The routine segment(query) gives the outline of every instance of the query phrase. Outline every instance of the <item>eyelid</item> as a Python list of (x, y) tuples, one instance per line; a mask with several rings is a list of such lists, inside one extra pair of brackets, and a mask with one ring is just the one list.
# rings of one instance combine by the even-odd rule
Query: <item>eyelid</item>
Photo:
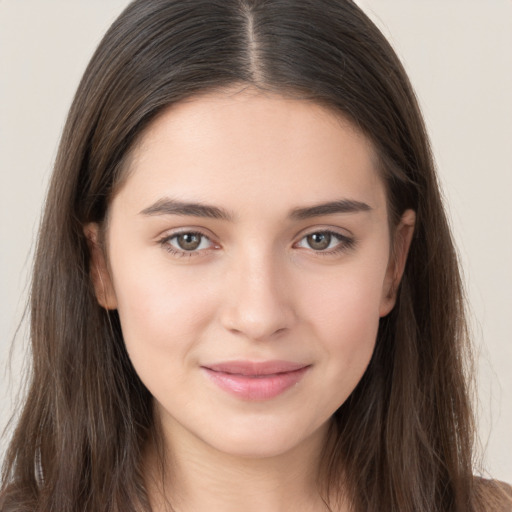
[(346, 238), (353, 238), (354, 234), (347, 228), (336, 225), (326, 224), (320, 224), (316, 225), (310, 225), (305, 228), (300, 230), (297, 234), (295, 238), (297, 239), (302, 238), (311, 234), (322, 232), (329, 232), (338, 236)]
[[(203, 255), (219, 248), (220, 246), (214, 239), (213, 235), (206, 234), (204, 228), (199, 228), (191, 226), (188, 226), (166, 231), (158, 237), (157, 242), (167, 251), (175, 256), (186, 256), (191, 257)], [(174, 246), (169, 243), (170, 240), (184, 234), (194, 234), (206, 239), (211, 243), (211, 246), (207, 248), (187, 251)]]
[(212, 239), (216, 238), (214, 234), (208, 229), (202, 226), (188, 225), (172, 228), (166, 229), (156, 236), (155, 240), (159, 241), (165, 238), (169, 238), (175, 236), (186, 233), (195, 233), (203, 235), (207, 238)]
[[(192, 257), (205, 255), (213, 250), (217, 250), (221, 247), (213, 235), (207, 234), (205, 229), (193, 226), (187, 226), (168, 230), (158, 237), (157, 242), (166, 250), (175, 256), (187, 256)], [(342, 232), (342, 228), (329, 226), (314, 226), (302, 231), (296, 238), (296, 241), (293, 243), (292, 248), (309, 251), (313, 254), (325, 256), (338, 254), (349, 250), (353, 248), (357, 241), (352, 234), (347, 234)], [(208, 248), (189, 250), (182, 250), (170, 244), (170, 240), (182, 234), (195, 234), (208, 240), (212, 244)], [(307, 237), (316, 233), (329, 234), (340, 241), (335, 246), (329, 249), (315, 250), (314, 248), (300, 247), (297, 245)]]
[[(341, 228), (336, 228), (329, 226), (314, 226), (316, 227), (306, 229), (297, 236), (297, 241), (292, 245), (298, 249), (306, 250), (316, 255), (326, 256), (338, 254), (349, 250), (353, 248), (358, 240), (351, 234), (343, 233)], [(338, 239), (339, 243), (333, 248), (321, 250), (316, 250), (312, 248), (302, 247), (298, 247), (298, 244), (303, 241), (307, 237), (317, 233), (328, 234)]]

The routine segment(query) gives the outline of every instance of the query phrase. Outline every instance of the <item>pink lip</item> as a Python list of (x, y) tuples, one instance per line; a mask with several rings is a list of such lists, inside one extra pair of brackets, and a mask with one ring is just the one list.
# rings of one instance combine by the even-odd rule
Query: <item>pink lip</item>
[(282, 361), (253, 362), (243, 361), (229, 361), (201, 367), (209, 379), (222, 389), (240, 398), (248, 400), (268, 400), (278, 396), (299, 382), (311, 365)]

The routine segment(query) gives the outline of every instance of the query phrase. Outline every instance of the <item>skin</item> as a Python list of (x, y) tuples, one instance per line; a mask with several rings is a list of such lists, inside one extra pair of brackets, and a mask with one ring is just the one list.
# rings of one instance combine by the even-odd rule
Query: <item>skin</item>
[[(341, 116), (313, 103), (247, 89), (208, 93), (170, 107), (152, 123), (133, 152), (125, 180), (110, 204), (102, 249), (98, 224), (85, 226), (92, 250), (92, 274), (98, 300), (104, 308), (118, 309), (127, 350), (139, 376), (155, 398), (157, 420), (162, 424), (175, 509), (188, 511), (327, 510), (317, 491), (318, 460), (331, 416), (352, 392), (366, 369), (374, 348), (379, 319), (392, 310), (414, 226), (414, 213), (408, 210), (390, 234), (385, 194), (371, 143)], [(206, 378), (201, 366), (232, 360), (260, 361), (283, 360), (309, 365), (301, 381), (276, 397), (266, 400), (247, 400), (229, 394)], [(230, 219), (147, 211), (165, 199), (211, 205), (228, 211)], [(295, 218), (292, 211), (342, 199), (365, 204), (368, 209)], [(155, 456), (149, 449), (147, 461), (149, 489), (155, 510), (163, 510), (165, 489), (152, 480)], [(176, 233), (201, 233), (196, 250), (183, 251)], [(327, 230), (333, 232), (327, 250), (316, 242), (325, 239)]]

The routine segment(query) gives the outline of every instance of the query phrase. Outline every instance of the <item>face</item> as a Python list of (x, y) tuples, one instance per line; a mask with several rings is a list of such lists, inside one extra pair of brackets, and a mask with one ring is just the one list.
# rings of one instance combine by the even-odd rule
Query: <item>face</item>
[[(127, 351), (141, 379), (154, 397), (158, 417), (171, 444), (191, 439), (230, 454), (261, 457), (275, 455), (297, 447), (322, 431), (335, 411), (346, 400), (363, 375), (373, 352), (379, 320), (394, 307), (394, 291), (402, 271), (413, 222), (413, 212), (406, 212), (395, 232), (389, 232), (385, 189), (377, 171), (371, 143), (338, 115), (313, 103), (247, 90), (210, 93), (170, 107), (150, 126), (135, 149), (125, 180), (110, 206), (105, 255), (96, 246), (93, 250), (93, 274), (98, 300), (106, 308), (118, 308)], [(94, 242), (98, 227), (90, 224), (85, 230)], [(391, 242), (396, 239), (398, 247), (391, 251)]]

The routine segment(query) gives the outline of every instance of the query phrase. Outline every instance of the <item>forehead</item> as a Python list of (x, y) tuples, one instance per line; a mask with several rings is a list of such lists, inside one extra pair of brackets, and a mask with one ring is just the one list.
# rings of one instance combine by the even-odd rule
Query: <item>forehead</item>
[(356, 199), (377, 203), (383, 199), (384, 188), (377, 170), (377, 159), (371, 142), (338, 112), (313, 102), (247, 88), (220, 91), (199, 95), (173, 105), (161, 113), (145, 131), (132, 153), (120, 195), (130, 194), (134, 202), (155, 201), (157, 194), (208, 202), (238, 199), (242, 208), (252, 198), (266, 201), (293, 200), (298, 203), (319, 202), (348, 195)]

